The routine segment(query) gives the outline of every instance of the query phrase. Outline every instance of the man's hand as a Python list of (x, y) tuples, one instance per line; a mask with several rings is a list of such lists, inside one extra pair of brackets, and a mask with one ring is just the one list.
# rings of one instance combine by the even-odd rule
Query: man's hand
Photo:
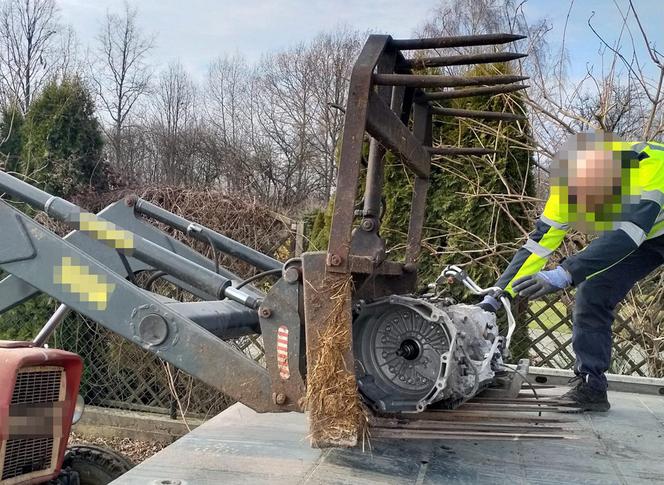
[(541, 271), (533, 275), (526, 276), (518, 279), (512, 285), (513, 289), (522, 296), (532, 299), (540, 298), (544, 295), (558, 291), (567, 287), (571, 284), (572, 280), (571, 275), (563, 268), (559, 266), (553, 270), (547, 271)]
[(482, 309), (482, 310), (487, 311), (492, 313), (496, 313), (498, 309), (502, 306), (501, 302), (496, 298), (490, 294), (486, 294), (481, 302), (476, 305)]

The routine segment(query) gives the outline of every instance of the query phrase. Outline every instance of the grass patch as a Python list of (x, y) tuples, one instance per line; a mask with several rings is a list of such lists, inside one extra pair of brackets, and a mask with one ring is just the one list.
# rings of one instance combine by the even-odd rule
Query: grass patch
[[(540, 314), (539, 312), (548, 304), (543, 301), (536, 301), (529, 304), (530, 312), (534, 314), (538, 314), (537, 318), (538, 318), (547, 330), (559, 324), (561, 319), (560, 317), (553, 308), (548, 308)], [(567, 314), (567, 306), (561, 302), (556, 302), (554, 305), (556, 309), (560, 314), (565, 315)], [(567, 325), (563, 325), (554, 330), (563, 334), (571, 334), (571, 328)], [(528, 328), (532, 330), (542, 330), (541, 325), (535, 321), (531, 321), (528, 325)]]

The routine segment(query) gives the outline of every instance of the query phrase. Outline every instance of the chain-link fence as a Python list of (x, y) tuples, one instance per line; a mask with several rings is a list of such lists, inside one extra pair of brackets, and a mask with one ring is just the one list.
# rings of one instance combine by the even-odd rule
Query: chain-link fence
[[(85, 365), (81, 388), (81, 392), (87, 404), (91, 405), (170, 414), (174, 418), (181, 415), (203, 417), (213, 416), (232, 404), (231, 400), (218, 391), (167, 363), (131, 342), (80, 316), (68, 319), (55, 333), (50, 342), (52, 346), (77, 353), (83, 358)], [(262, 363), (264, 354), (260, 337), (244, 337), (231, 342), (238, 348), (257, 362)], [(210, 356), (210, 363), (214, 366), (214, 356)]]

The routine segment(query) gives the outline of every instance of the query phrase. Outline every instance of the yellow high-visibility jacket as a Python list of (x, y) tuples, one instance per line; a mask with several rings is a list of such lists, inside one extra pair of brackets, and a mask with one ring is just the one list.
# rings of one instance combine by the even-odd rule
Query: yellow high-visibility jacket
[[(613, 220), (609, 217), (596, 224), (599, 229), (607, 229), (583, 250), (565, 259), (561, 264), (572, 276), (573, 284), (577, 285), (616, 264), (638, 248), (644, 241), (664, 235), (664, 157), (664, 143), (649, 142), (645, 143), (631, 143), (621, 151), (623, 155), (623, 167), (630, 170), (628, 180), (623, 182), (622, 204), (614, 210), (618, 219)], [(511, 295), (516, 295), (511, 284), (518, 278), (534, 274), (542, 269), (551, 255), (560, 245), (570, 225), (570, 217), (574, 217), (574, 211), (569, 211), (566, 188), (553, 186), (543, 212), (525, 245), (517, 251), (511, 262), (496, 284)], [(629, 203), (629, 194), (636, 195), (633, 203)]]

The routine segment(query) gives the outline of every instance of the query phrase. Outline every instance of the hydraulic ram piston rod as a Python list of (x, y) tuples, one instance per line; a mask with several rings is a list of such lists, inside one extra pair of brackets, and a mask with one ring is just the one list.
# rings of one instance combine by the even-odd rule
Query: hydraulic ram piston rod
[(129, 255), (173, 276), (220, 299), (226, 297), (252, 309), (258, 309), (262, 300), (232, 287), (232, 280), (198, 265), (136, 234), (124, 230), (105, 220), (84, 211), (79, 207), (63, 199), (49, 194), (18, 179), (0, 171), (0, 190), (5, 192), (37, 209), (42, 210), (49, 216), (85, 233), (90, 237), (111, 246), (123, 255)]
[(235, 257), (252, 265), (262, 271), (276, 270), (283, 266), (280, 262), (268, 256), (216, 232), (201, 226), (142, 199), (138, 198), (135, 202), (134, 208), (135, 212), (154, 219), (180, 231), (200, 241), (210, 243), (217, 249), (231, 256)]

